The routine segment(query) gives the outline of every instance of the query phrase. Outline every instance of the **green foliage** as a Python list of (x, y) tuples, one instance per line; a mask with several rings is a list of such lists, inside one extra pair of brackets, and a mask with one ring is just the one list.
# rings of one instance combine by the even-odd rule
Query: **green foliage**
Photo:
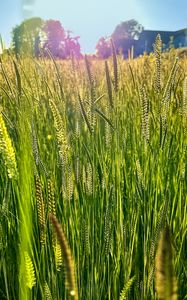
[(136, 39), (140, 36), (139, 35), (143, 29), (143, 26), (136, 21), (137, 20), (132, 19), (127, 21), (122, 22), (118, 25), (116, 27), (113, 33), (112, 34), (112, 39), (115, 41), (121, 39)]
[[(48, 59), (24, 57), (17, 60), (12, 56), (1, 58), (0, 89), (1, 108), (0, 121), (0, 244), (0, 299), (22, 300), (33, 299), (72, 299), (71, 291), (77, 289), (76, 295), (79, 299), (110, 300), (125, 299), (158, 299), (154, 279), (160, 271), (160, 266), (164, 266), (164, 276), (172, 287), (174, 276), (178, 284), (178, 292), (171, 292), (180, 299), (185, 299), (187, 287), (186, 228), (187, 202), (186, 154), (187, 144), (187, 82), (186, 78), (187, 62), (184, 58), (175, 59), (175, 52), (164, 54), (160, 52), (160, 39), (153, 54), (125, 61), (115, 53), (107, 62), (92, 60), (88, 57), (81, 61), (76, 60), (58, 61), (51, 55)], [(59, 232), (53, 230), (49, 217), (49, 212), (59, 220), (54, 222), (57, 229), (63, 227), (63, 242), (58, 239)], [(158, 279), (158, 290), (163, 291), (164, 280), (162, 269)], [(168, 223), (170, 230), (170, 238), (162, 232)], [(155, 258), (159, 248), (160, 257), (156, 263)], [(162, 233), (162, 243), (159, 241), (160, 233)]]
[(43, 20), (40, 18), (32, 18), (22, 22), (19, 26), (18, 24), (13, 30), (12, 33), (12, 46), (16, 55), (28, 55), (35, 56), (36, 54), (36, 42), (39, 37), (40, 36), (43, 25)]
[[(75, 57), (81, 58), (82, 56), (80, 51), (79, 36), (73, 37), (70, 34), (71, 30), (66, 32), (59, 20), (45, 20), (45, 21), (38, 17), (34, 18), (26, 19), (22, 23), (18, 25), (13, 28), (12, 33), (12, 43), (11, 48), (18, 59), (19, 56), (24, 57), (30, 56), (32, 57), (49, 56), (51, 55), (57, 59), (58, 58), (64, 59), (70, 57), (73, 52)], [(3, 44), (0, 38), (0, 43), (3, 51)]]

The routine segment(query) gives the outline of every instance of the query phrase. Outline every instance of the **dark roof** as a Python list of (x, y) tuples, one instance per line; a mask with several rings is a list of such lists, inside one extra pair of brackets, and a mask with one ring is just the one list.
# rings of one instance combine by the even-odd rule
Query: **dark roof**
[(175, 31), (177, 33), (187, 32), (187, 28), (185, 28)]
[[(171, 31), (157, 30), (143, 30), (140, 35), (141, 37), (142, 34), (146, 34), (150, 35), (155, 34), (171, 34), (177, 32), (175, 31)], [(180, 30), (178, 31), (182, 31), (184, 30)]]
[(155, 42), (157, 35), (160, 34), (164, 49), (166, 49), (170, 47), (171, 37), (173, 37), (172, 44), (174, 48), (187, 47), (187, 28), (186, 28), (176, 31), (151, 30), (144, 30), (141, 32), (138, 40), (122, 39), (117, 40), (115, 41), (115, 45), (117, 49), (122, 48), (123, 50), (124, 56), (128, 56), (128, 49), (131, 49), (133, 45), (134, 47), (134, 52), (135, 56), (137, 56), (144, 53), (145, 52), (149, 53), (153, 51), (153, 46)]
[(175, 36), (177, 36), (183, 34), (186, 36), (187, 36), (187, 28), (184, 29), (180, 30), (179, 30), (175, 32)]
[(143, 30), (141, 34), (140, 33), (139, 41), (144, 40), (145, 42), (145, 40), (149, 41), (149, 44), (153, 44), (155, 41), (157, 35), (160, 34), (161, 38), (163, 42), (164, 43), (168, 43), (170, 39), (170, 37), (175, 35), (175, 32), (173, 31), (164, 31), (148, 30)]

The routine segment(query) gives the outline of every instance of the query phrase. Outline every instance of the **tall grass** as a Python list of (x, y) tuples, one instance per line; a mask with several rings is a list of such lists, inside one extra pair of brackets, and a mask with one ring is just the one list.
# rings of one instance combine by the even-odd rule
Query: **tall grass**
[[(0, 299), (71, 299), (71, 294), (66, 286), (67, 264), (63, 251), (49, 220), (50, 213), (58, 219), (67, 243), (69, 256), (74, 263), (74, 274), (67, 273), (77, 287), (79, 299), (109, 299), (157, 299), (158, 295), (155, 287), (156, 253), (162, 253), (160, 237), (167, 223), (170, 229), (170, 236), (172, 251), (172, 271), (175, 275), (178, 286), (178, 300), (187, 298), (187, 258), (186, 253), (187, 191), (186, 150), (187, 146), (186, 89), (186, 79), (187, 63), (183, 58), (176, 60), (176, 51), (161, 54), (161, 42), (158, 36), (156, 43), (155, 54), (125, 61), (117, 57), (113, 43), (113, 57), (107, 61), (90, 61), (88, 56), (84, 61), (55, 61), (50, 54), (49, 59), (40, 59), (24, 58), (16, 60), (12, 57), (2, 57), (0, 64), (0, 112), (0, 187)], [(162, 265), (166, 265), (162, 256)]]

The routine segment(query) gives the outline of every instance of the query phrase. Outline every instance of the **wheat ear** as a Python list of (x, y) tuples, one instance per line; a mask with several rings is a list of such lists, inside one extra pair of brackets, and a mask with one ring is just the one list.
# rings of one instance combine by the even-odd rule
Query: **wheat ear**
[(157, 294), (159, 299), (168, 300), (176, 300), (178, 299), (177, 292), (177, 285), (174, 273), (172, 261), (172, 248), (171, 244), (169, 227), (167, 225), (166, 228), (162, 230), (160, 237), (158, 248), (156, 256), (155, 267), (156, 265), (155, 278), (155, 283)]
[(75, 270), (73, 258), (67, 240), (63, 231), (62, 230), (61, 226), (58, 222), (56, 218), (53, 214), (49, 214), (50, 221), (52, 222), (54, 229), (55, 230), (63, 253), (64, 263), (66, 275), (66, 284), (69, 291), (69, 295), (72, 299), (77, 300), (78, 300), (78, 294), (76, 285), (75, 274)]

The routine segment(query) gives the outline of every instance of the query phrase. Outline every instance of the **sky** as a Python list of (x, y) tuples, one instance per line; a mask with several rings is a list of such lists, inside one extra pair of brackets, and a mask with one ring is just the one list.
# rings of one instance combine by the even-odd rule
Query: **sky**
[(100, 37), (110, 36), (118, 24), (129, 19), (135, 19), (147, 29), (162, 30), (178, 30), (183, 28), (187, 28), (187, 0), (91, 0), (0, 0), (0, 33), (7, 46), (9, 46), (11, 38), (11, 31), (14, 26), (21, 23), (25, 18), (37, 16), (45, 19), (53, 19), (60, 20), (64, 28), (72, 31), (74, 36), (80, 36), (80, 42), (83, 53), (94, 53), (96, 44)]

